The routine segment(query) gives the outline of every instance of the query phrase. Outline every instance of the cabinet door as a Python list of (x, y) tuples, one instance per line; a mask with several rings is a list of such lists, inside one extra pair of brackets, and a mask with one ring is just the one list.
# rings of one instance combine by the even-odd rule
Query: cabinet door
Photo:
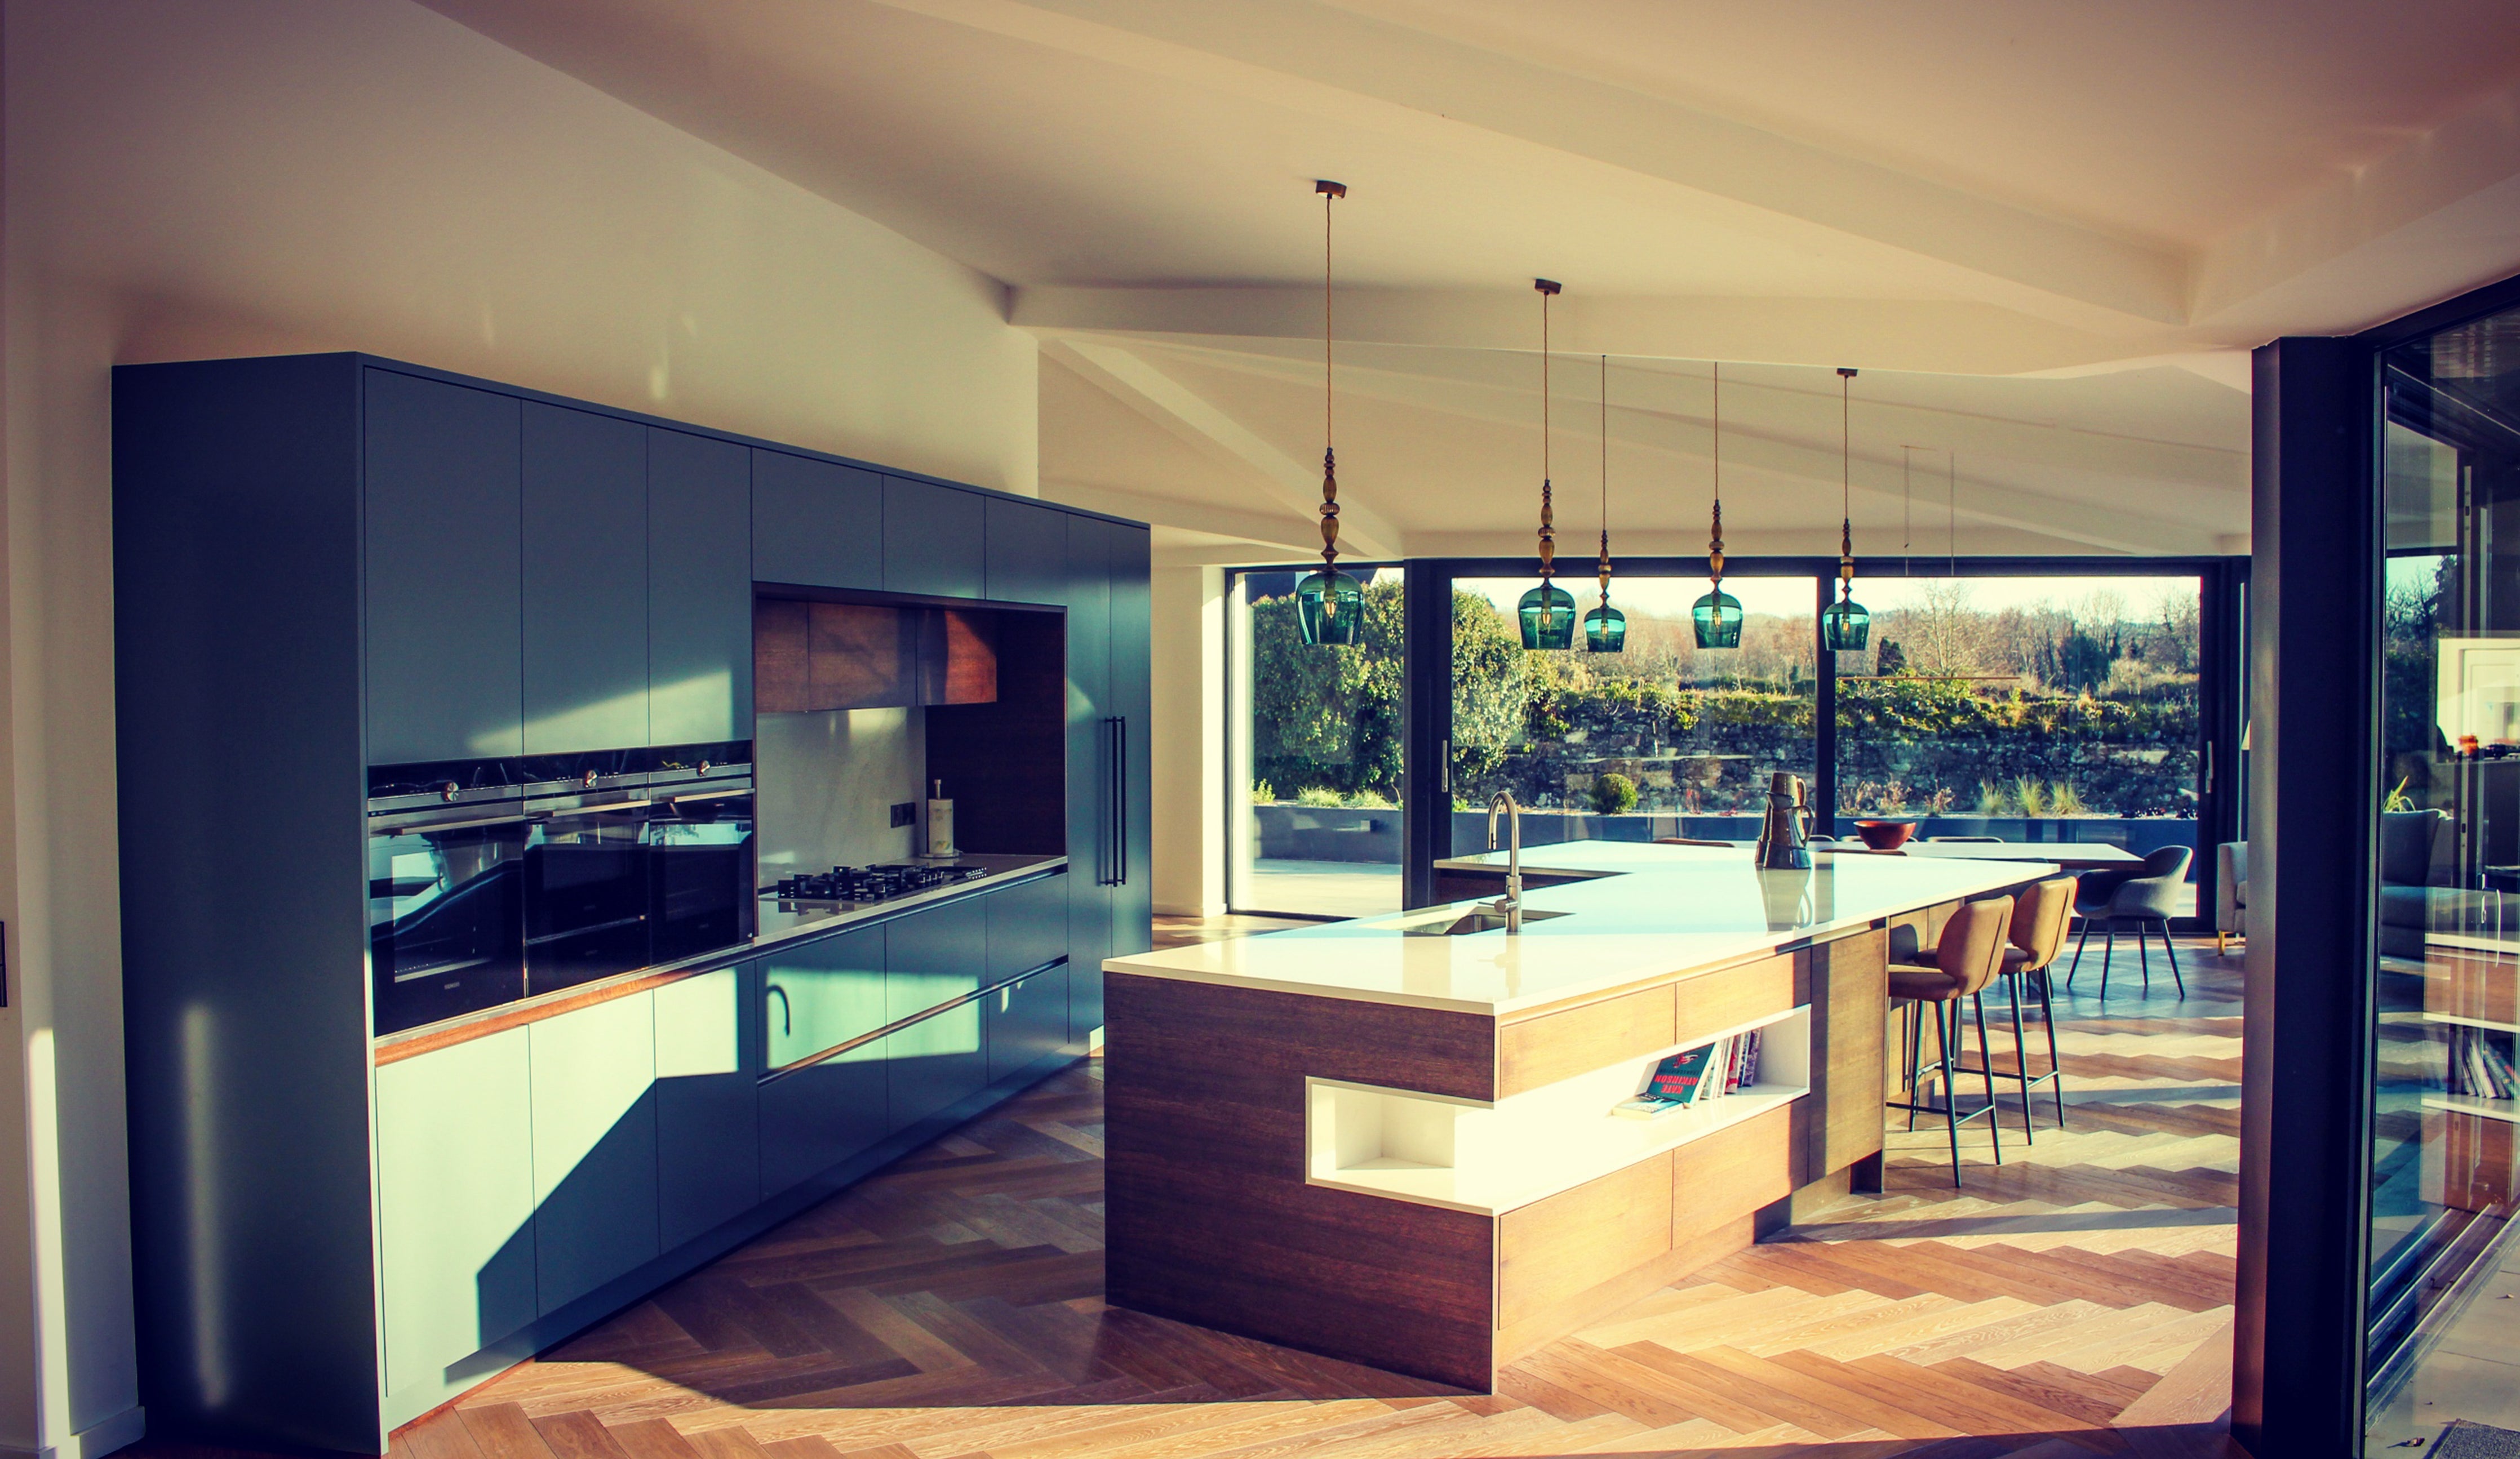
[(886, 927), (880, 925), (845, 933), (761, 959), (763, 994), (757, 1009), (764, 1022), (765, 1079), (759, 1088), (760, 1194), (764, 1199), (794, 1186), (872, 1147), (889, 1131), (882, 1039), (786, 1073), (777, 1073), (785, 1051), (796, 1059), (882, 1026)]
[(681, 745), (751, 739), (752, 693), (751, 550), (751, 450), (741, 445), (652, 426), (648, 433), (648, 597), (650, 743)]
[(373, 765), (513, 756), (522, 753), (521, 649), (520, 402), (513, 397), (373, 369), (365, 371), (364, 521), (368, 762)]
[(1063, 603), (1065, 513), (1053, 507), (987, 497), (983, 501), (986, 547), (986, 597), (1000, 602)]
[[(886, 997), (888, 1021), (896, 1022), (978, 991), (986, 967), (986, 902), (970, 899), (914, 914), (889, 923)], [(981, 1089), (989, 1080), (979, 1002), (968, 1001), (923, 1020), (884, 1039), (893, 1129), (904, 1128)]]
[(654, 1079), (653, 995), (645, 993), (612, 999), (527, 1025), (530, 1038), (537, 1283), (540, 1312), (549, 1313), (654, 1258), (659, 1252), (657, 1135), (652, 1086)]
[(520, 1027), (385, 1065), (374, 1071), (386, 1389), (392, 1394), (425, 1383), (440, 1383), (447, 1366), (524, 1327), (537, 1315), (528, 1032)]
[(883, 586), (883, 478), (873, 472), (755, 447), (752, 481), (752, 577), (757, 581), (881, 591)]
[[(1146, 952), (1151, 948), (1151, 791), (1149, 532), (1143, 527), (1102, 522), (1109, 564), (1111, 638), (1110, 686), (1112, 714), (1122, 722), (1114, 773), (1120, 797), (1115, 817), (1120, 842), (1112, 860), (1120, 880), (1113, 889), (1110, 955), (1123, 956)], [(1093, 999), (1099, 1009), (1099, 969)]]
[(669, 1251), (751, 1208), (759, 1186), (756, 1072), (744, 1056), (743, 1012), (755, 1004), (749, 989), (759, 974), (758, 964), (744, 964), (666, 985), (654, 992), (659, 1249)]
[(1067, 733), (1069, 890), (1070, 894), (1071, 1039), (1081, 1039), (1101, 1023), (1100, 968), (1109, 947), (1112, 912), (1111, 860), (1119, 839), (1111, 820), (1110, 775), (1114, 732), (1106, 722), (1115, 715), (1111, 690), (1111, 598), (1108, 547), (1100, 520), (1072, 515), (1067, 518)]
[(987, 979), (992, 983), (1042, 966), (1066, 954), (1068, 875), (1057, 872), (997, 891), (987, 896)]
[(1069, 967), (1063, 962), (1042, 970), (1011, 986), (1002, 988), (985, 999), (989, 1058), (988, 1080), (993, 1084), (1055, 1055), (1068, 1043)]
[(648, 629), (647, 427), (615, 418), (530, 401), (522, 403), (522, 676), (524, 753), (536, 755), (640, 746), (648, 743), (650, 652)]
[(883, 549), (886, 592), (976, 598), (984, 596), (986, 576), (984, 499), (976, 493), (896, 477), (884, 478)]

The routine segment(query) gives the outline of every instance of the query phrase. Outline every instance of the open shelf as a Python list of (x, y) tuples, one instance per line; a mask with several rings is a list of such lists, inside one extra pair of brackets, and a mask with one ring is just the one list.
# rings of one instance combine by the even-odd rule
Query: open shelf
[(2439, 1093), (2427, 1093), (2420, 1098), (2423, 1108), (2469, 1115), (2510, 1123), (2520, 1124), (2520, 1099), (2496, 1099), (2478, 1096)]
[(2520, 1024), (2495, 1021), (2450, 1013), (2427, 1010), (2422, 1013), (2423, 1022), (2451, 1025), (2509, 1034), (2520, 1034)]
[[(1308, 1183), (1481, 1215), (1498, 1216), (1756, 1117), (1810, 1092), (1810, 1021), (1808, 1005), (1724, 1030), (1491, 1103), (1329, 1080), (1307, 1079)], [(1764, 1036), (1758, 1083), (1710, 1102), (1645, 1121), (1617, 1115), (1614, 1106), (1638, 1094), (1662, 1057), (1753, 1028)]]

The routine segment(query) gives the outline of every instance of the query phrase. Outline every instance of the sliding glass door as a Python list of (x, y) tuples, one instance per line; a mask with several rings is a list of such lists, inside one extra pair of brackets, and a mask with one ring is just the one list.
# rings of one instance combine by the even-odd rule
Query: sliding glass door
[(1228, 598), (1228, 905), (1234, 911), (1353, 918), (1401, 908), (1403, 704), (1400, 568), (1349, 567), (1366, 583), (1363, 641), (1347, 647), (1303, 643), (1292, 593), (1304, 570), (1240, 572), (1230, 578)]
[(2429, 1441), (2452, 1419), (2520, 1431), (2520, 1267), (2510, 1225), (2520, 1170), (2520, 1086), (2515, 1086), (2515, 987), (2520, 987), (2520, 310), (2396, 346), (2380, 356), (2380, 724), (2376, 754), (2376, 970), (2372, 978), (2367, 1239), (2365, 1454), (2375, 1455)]

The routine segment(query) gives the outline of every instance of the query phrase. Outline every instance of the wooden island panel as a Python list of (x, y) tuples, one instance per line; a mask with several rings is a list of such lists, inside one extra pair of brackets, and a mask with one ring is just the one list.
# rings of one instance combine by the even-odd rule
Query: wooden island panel
[(1484, 1391), (1492, 1375), (1493, 1218), (1308, 1184), (1305, 1177), (1306, 1075), (1486, 1100), (1494, 1095), (1495, 1021), (1484, 1016), (1111, 973), (1105, 979), (1106, 1294), (1113, 1304)]

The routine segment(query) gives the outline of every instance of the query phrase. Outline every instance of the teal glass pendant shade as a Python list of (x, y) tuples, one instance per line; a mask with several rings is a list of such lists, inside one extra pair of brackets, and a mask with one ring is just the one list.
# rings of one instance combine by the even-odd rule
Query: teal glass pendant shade
[(1839, 600), (1829, 605), (1822, 614), (1822, 639), (1825, 648), (1835, 652), (1862, 651), (1868, 646), (1870, 621), (1869, 610), (1843, 595)]
[(1697, 600), (1690, 611), (1696, 645), (1702, 649), (1730, 649), (1739, 647), (1743, 622), (1743, 610), (1739, 601), (1717, 586)]
[(1604, 602), (1585, 614), (1583, 622), (1587, 649), (1592, 652), (1617, 653), (1623, 650), (1627, 625), (1624, 613)]
[(1307, 645), (1354, 645), (1360, 641), (1364, 609), (1362, 586), (1357, 579), (1330, 566), (1304, 577), (1294, 590), (1301, 640)]
[(1568, 592), (1546, 579), (1522, 596), (1517, 608), (1522, 645), (1526, 649), (1567, 649), (1571, 647), (1577, 617), (1575, 600)]

